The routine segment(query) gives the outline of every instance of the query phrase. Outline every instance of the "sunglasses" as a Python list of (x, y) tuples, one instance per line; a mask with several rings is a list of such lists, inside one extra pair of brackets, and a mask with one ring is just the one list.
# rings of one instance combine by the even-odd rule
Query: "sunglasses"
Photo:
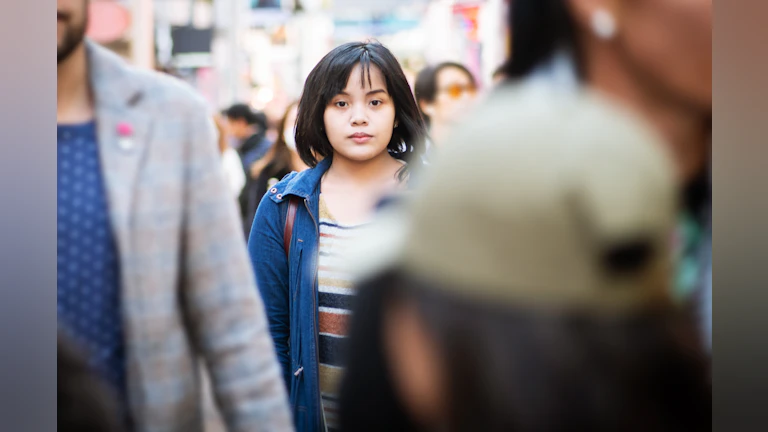
[(439, 92), (444, 92), (448, 94), (451, 98), (456, 99), (460, 98), (465, 92), (473, 95), (476, 91), (476, 87), (473, 85), (466, 85), (454, 84), (439, 90)]

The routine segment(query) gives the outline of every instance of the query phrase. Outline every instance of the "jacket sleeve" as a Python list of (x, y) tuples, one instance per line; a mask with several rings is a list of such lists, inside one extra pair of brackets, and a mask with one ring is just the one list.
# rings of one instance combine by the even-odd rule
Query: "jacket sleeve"
[(257, 285), (266, 308), (270, 331), (278, 359), (281, 365), (286, 388), (290, 388), (290, 379), (291, 375), (289, 346), (290, 328), (289, 297), (289, 272), (288, 261), (285, 255), (283, 240), (284, 217), (278, 204), (273, 203), (268, 194), (263, 197), (255, 215), (248, 243), (248, 248), (252, 264), (256, 275)]
[(265, 310), (257, 291), (235, 202), (229, 190), (217, 151), (214, 126), (203, 101), (191, 105), (187, 126), (190, 133), (185, 151), (185, 196), (181, 245), (181, 296), (186, 318), (197, 347), (203, 353), (210, 375), (214, 395), (229, 431), (287, 431), (293, 429), (286, 391), (280, 379), (281, 374), (267, 325)]

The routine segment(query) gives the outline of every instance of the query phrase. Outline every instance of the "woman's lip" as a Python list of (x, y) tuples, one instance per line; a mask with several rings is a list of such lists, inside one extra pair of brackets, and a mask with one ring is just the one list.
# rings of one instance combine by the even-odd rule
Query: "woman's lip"
[(362, 144), (368, 142), (372, 137), (373, 136), (367, 135), (352, 135), (351, 138), (355, 143)]

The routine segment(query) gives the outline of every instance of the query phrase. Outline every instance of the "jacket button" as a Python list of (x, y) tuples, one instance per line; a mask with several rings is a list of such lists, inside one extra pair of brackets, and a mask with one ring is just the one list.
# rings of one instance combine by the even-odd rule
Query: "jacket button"
[(276, 197), (278, 199), (282, 199), (282, 194), (277, 194)]
[(274, 194), (275, 193), (277, 192), (277, 189), (275, 188), (273, 188), (269, 191)]

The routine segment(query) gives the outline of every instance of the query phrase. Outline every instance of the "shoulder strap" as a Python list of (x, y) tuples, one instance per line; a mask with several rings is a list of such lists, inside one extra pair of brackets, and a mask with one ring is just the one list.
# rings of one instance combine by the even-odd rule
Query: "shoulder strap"
[(284, 230), (284, 248), (286, 257), (289, 257), (290, 246), (292, 237), (293, 229), (294, 224), (299, 203), (299, 197), (291, 196), (289, 199), (289, 205), (286, 217), (285, 225)]

